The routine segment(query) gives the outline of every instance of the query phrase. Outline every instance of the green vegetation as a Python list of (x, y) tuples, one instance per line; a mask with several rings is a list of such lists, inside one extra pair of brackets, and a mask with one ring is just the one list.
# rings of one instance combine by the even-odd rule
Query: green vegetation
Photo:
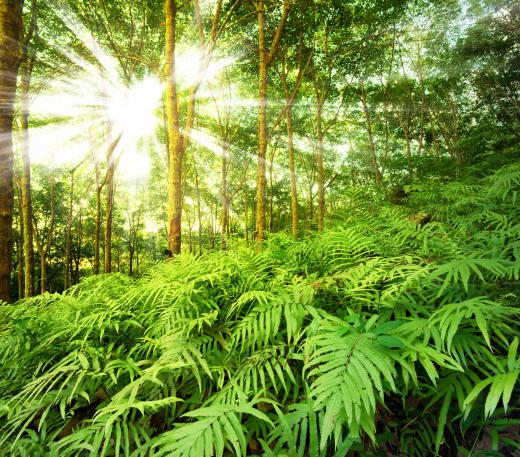
[[(441, 183), (436, 178), (407, 189), (408, 195), (399, 205), (385, 204), (380, 194), (351, 191), (326, 231), (297, 240), (285, 234), (274, 235), (258, 254), (240, 242), (227, 251), (196, 256), (185, 253), (150, 270), (137, 280), (121, 274), (90, 277), (63, 294), (46, 294), (2, 309), (1, 381), (2, 447), (10, 455), (118, 455), (193, 456), (228, 455), (305, 456), (346, 455), (349, 451), (364, 455), (511, 455), (518, 446), (520, 375), (518, 288), (520, 273), (520, 215), (517, 198), (520, 187), (520, 167), (512, 164), (487, 177)], [(482, 436), (492, 440), (488, 448)]]
[(507, 0), (0, 0), (0, 457), (520, 457), (520, 5)]

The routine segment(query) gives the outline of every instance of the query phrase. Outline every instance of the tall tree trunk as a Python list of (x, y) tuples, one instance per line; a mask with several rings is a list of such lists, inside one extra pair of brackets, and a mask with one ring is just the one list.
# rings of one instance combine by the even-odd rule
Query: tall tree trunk
[(113, 219), (114, 199), (115, 185), (114, 181), (116, 165), (116, 160), (114, 156), (115, 151), (121, 139), (122, 134), (119, 134), (113, 142), (109, 146), (107, 153), (107, 163), (106, 188), (105, 202), (106, 202), (104, 250), (104, 273), (112, 273), (112, 225)]
[(99, 274), (100, 270), (100, 247), (101, 225), (101, 216), (102, 218), (101, 209), (101, 195), (102, 187), (97, 186), (96, 191), (96, 217), (95, 228), (94, 251), (94, 264), (93, 266), (94, 274)]
[(269, 188), (270, 192), (269, 199), (269, 231), (272, 233), (274, 230), (273, 208), (274, 202), (273, 179), (273, 171), (274, 163), (275, 149), (270, 157), (269, 166)]
[(18, 264), (18, 299), (24, 298), (24, 261), (23, 244), (23, 240), (21, 239), (17, 241)]
[(314, 186), (311, 180), (309, 183), (309, 221), (312, 222), (314, 218), (314, 199), (313, 188)]
[(22, 212), (23, 224), (24, 268), (24, 297), (30, 297), (34, 295), (34, 260), (33, 217), (31, 187), (31, 174), (29, 144), (29, 93), (31, 77), (34, 60), (32, 59), (24, 62), (21, 69), (21, 114), (20, 118), (21, 136), (22, 173), (21, 186)]
[(324, 164), (324, 136), (322, 122), (322, 111), (323, 105), (321, 100), (317, 100), (317, 113), (316, 113), (318, 145), (317, 162), (317, 175), (318, 197), (317, 225), (318, 231), (322, 231), (324, 227), (325, 201)]
[(64, 290), (68, 289), (70, 285), (71, 268), (72, 258), (71, 254), (72, 234), (73, 205), (74, 197), (74, 170), (72, 170), (70, 176), (70, 189), (68, 211), (67, 217), (66, 236), (65, 256), (64, 275)]
[(201, 203), (199, 183), (198, 174), (196, 167), (195, 168), (195, 187), (196, 191), (197, 209), (198, 231), (198, 245), (199, 255), (202, 255), (202, 220)]
[(75, 267), (74, 275), (72, 283), (78, 285), (80, 277), (79, 270), (79, 266), (81, 259), (82, 250), (83, 234), (83, 223), (82, 225), (83, 208), (81, 207), (79, 212), (78, 223), (77, 243), (77, 247), (76, 254), (74, 259)]
[(325, 100), (325, 95), (320, 94), (320, 92), (316, 75), (314, 75), (313, 81), (316, 103), (316, 124), (318, 145), (317, 158), (317, 175), (318, 197), (317, 220), (317, 227), (318, 231), (322, 231), (324, 227), (325, 203), (324, 161), (324, 139), (323, 118), (322, 120), (324, 102)]
[(266, 186), (266, 162), (265, 164), (267, 145), (267, 79), (268, 65), (266, 52), (265, 33), (265, 4), (264, 0), (258, 0), (258, 44), (259, 60), (258, 115), (258, 165), (256, 185), (257, 185), (256, 208), (256, 242), (262, 242), (265, 237), (265, 229), (266, 219), (265, 208)]
[(133, 264), (134, 250), (130, 242), (129, 253), (129, 276), (132, 276), (133, 274)]
[(16, 92), (16, 83), (20, 60), (20, 43), (22, 27), (22, 8), (23, 2), (19, 0), (0, 0), (0, 178), (0, 300), (9, 301), (11, 297), (12, 237), (13, 201), (13, 150), (12, 146), (13, 104)]
[(286, 112), (286, 117), (288, 141), (288, 156), (290, 180), (291, 200), (292, 230), (292, 235), (297, 238), (299, 231), (299, 215), (298, 202), (297, 185), (295, 165), (294, 135), (292, 111), (292, 105), (288, 105)]
[(40, 254), (40, 293), (43, 294), (46, 292), (47, 285), (46, 282), (46, 256), (45, 252), (41, 251)]
[(244, 216), (245, 220), (244, 222), (245, 232), (244, 234), (246, 243), (249, 243), (249, 230), (248, 211), (249, 211), (248, 204), (248, 200), (247, 189), (246, 187), (244, 194)]
[(290, 92), (287, 78), (289, 71), (286, 67), (286, 60), (285, 55), (282, 55), (282, 68), (279, 74), (285, 96), (285, 113), (287, 133), (288, 155), (288, 160), (290, 180), (291, 205), (292, 227), (292, 233), (293, 237), (297, 237), (299, 232), (299, 211), (298, 204), (297, 183), (295, 165), (294, 133), (293, 120), (293, 110), (294, 102), (300, 87), (307, 66), (312, 58), (312, 54), (310, 52), (306, 63), (304, 63), (304, 45), (303, 24), (301, 24), (298, 51), (298, 71), (293, 90)]
[(225, 143), (222, 148), (221, 175), (221, 224), (222, 248), (227, 250), (227, 238), (229, 223), (229, 201), (228, 194), (227, 171), (228, 163), (227, 159), (227, 155), (228, 149)]
[(104, 251), (104, 273), (112, 273), (112, 232), (113, 210), (114, 186), (114, 173), (115, 171), (113, 162), (109, 160), (107, 175), (106, 191), (105, 200), (106, 211), (105, 222)]
[[(194, 11), (199, 38), (199, 47), (203, 58), (200, 63), (197, 77), (189, 88), (184, 129), (181, 135), (180, 126), (179, 97), (176, 85), (176, 41), (177, 9), (176, 0), (165, 0), (164, 6), (165, 14), (165, 63), (163, 71), (164, 82), (166, 86), (165, 95), (165, 106), (167, 125), (169, 167), (168, 180), (168, 242), (169, 250), (173, 256), (181, 252), (182, 218), (182, 169), (183, 157), (190, 140), (190, 136), (194, 123), (196, 107), (197, 93), (210, 62), (218, 38), (229, 16), (227, 14), (221, 24), (221, 17), (223, 0), (216, 0), (211, 27), (208, 41), (205, 35), (199, 2), (198, 0), (193, 0)], [(234, 9), (238, 3), (237, 1), (230, 9)]]
[(265, 211), (266, 187), (267, 182), (266, 173), (267, 127), (267, 87), (268, 69), (273, 60), (282, 37), (285, 27), (290, 9), (290, 5), (288, 1), (284, 0), (283, 5), (283, 12), (271, 44), (270, 49), (266, 49), (265, 24), (265, 0), (257, 0), (258, 38), (259, 68), (258, 79), (258, 167), (257, 176), (256, 215), (256, 241), (261, 242), (265, 239), (266, 217)]
[(375, 142), (373, 136), (371, 115), (370, 114), (366, 100), (366, 95), (363, 82), (361, 82), (360, 85), (361, 103), (362, 101), (363, 110), (365, 118), (367, 132), (369, 141), (370, 155), (370, 159), (374, 174), (374, 179), (376, 187), (381, 187), (382, 183), (382, 178), (377, 158)]
[(18, 276), (18, 299), (24, 298), (25, 294), (24, 277), (24, 239), (23, 241), (24, 227), (23, 212), (22, 208), (23, 206), (20, 186), (18, 186), (19, 190), (18, 197), (19, 222), (20, 234), (19, 238), (16, 243), (18, 262), (17, 270)]
[(184, 151), (184, 141), (180, 131), (178, 96), (176, 82), (176, 31), (177, 11), (176, 0), (165, 0), (165, 29), (165, 69), (164, 76), (166, 87), (165, 102), (169, 151), (168, 196), (168, 218), (169, 222), (168, 239), (169, 251), (174, 255), (180, 253), (181, 249), (182, 190), (182, 162)]
[(54, 230), (55, 218), (55, 209), (54, 198), (55, 182), (54, 175), (51, 173), (50, 180), (50, 212), (48, 229), (43, 235), (44, 239), (40, 243), (37, 236), (37, 243), (40, 259), (40, 293), (42, 294), (46, 292), (47, 288), (47, 279), (46, 275), (47, 257), (51, 247)]

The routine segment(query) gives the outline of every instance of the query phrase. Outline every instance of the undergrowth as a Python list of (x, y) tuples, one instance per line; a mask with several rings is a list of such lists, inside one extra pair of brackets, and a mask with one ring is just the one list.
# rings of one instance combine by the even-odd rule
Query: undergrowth
[(307, 456), (347, 456), (512, 455), (519, 451), (520, 399), (519, 309), (520, 243), (520, 166), (507, 166), (490, 177), (448, 183), (430, 182), (407, 187), (408, 199), (400, 205), (374, 204), (379, 196), (358, 192), (346, 196), (343, 210), (330, 220), (328, 230), (299, 240), (278, 233), (258, 253), (238, 244), (231, 249), (197, 257), (185, 254), (159, 265), (137, 280), (117, 274), (88, 278), (62, 295), (44, 295), (0, 308), (0, 452), (7, 456), (220, 456), (224, 455)]

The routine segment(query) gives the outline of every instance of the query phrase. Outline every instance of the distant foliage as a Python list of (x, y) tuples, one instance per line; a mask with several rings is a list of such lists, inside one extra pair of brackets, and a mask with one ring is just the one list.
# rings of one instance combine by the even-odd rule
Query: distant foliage
[(331, 220), (327, 231), (299, 240), (276, 234), (259, 254), (241, 246), (199, 257), (183, 255), (159, 265), (137, 280), (119, 274), (88, 278), (62, 295), (45, 295), (0, 308), (0, 453), (11, 456), (249, 456), (346, 456), (512, 455), (519, 451), (520, 403), (519, 299), (520, 261), (520, 166), (506, 166), (490, 177), (442, 184), (434, 181), (408, 187), (405, 204), (373, 207), (371, 197), (358, 192), (348, 197), (349, 205)]

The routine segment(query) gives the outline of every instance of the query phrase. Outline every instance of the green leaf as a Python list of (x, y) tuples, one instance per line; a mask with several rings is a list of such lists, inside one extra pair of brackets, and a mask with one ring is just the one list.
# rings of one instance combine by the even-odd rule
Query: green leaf
[(381, 335), (376, 338), (377, 342), (383, 346), (390, 348), (396, 348), (400, 349), (405, 347), (405, 344), (402, 339), (399, 338), (394, 336), (388, 335)]
[(435, 449), (436, 455), (439, 455), (440, 447), (442, 443), (444, 435), (444, 431), (447, 420), (449, 409), (451, 402), (451, 398), (453, 393), (453, 389), (449, 388), (445, 397), (440, 411), (439, 416), (437, 431), (435, 438)]

